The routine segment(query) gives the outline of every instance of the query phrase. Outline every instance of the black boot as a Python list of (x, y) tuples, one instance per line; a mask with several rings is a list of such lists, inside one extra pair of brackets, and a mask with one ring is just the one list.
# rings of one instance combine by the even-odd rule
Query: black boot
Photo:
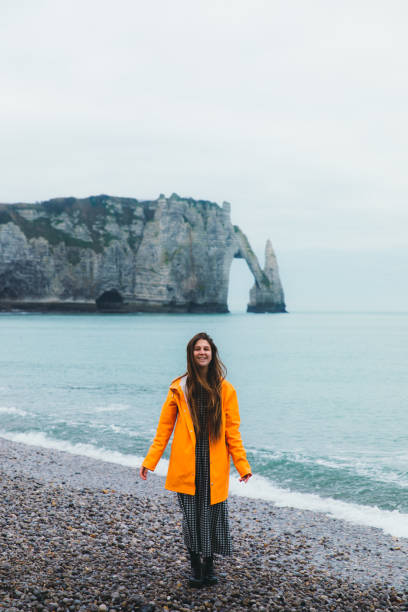
[(203, 567), (203, 578), (204, 584), (211, 586), (216, 584), (219, 581), (214, 572), (213, 556), (204, 558)]
[(202, 568), (199, 554), (189, 550), (190, 559), (191, 563), (191, 574), (189, 578), (189, 586), (197, 588), (202, 586), (203, 582), (202, 572)]

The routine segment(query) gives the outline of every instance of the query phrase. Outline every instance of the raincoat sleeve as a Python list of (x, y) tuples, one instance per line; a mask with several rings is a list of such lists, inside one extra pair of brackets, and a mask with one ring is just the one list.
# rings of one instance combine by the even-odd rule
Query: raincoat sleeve
[(240, 476), (244, 476), (252, 472), (246, 457), (246, 454), (239, 429), (240, 423), (240, 419), (237, 395), (235, 389), (230, 385), (228, 390), (227, 390), (225, 403), (226, 413), (226, 426), (225, 433), (227, 446), (236, 468), (240, 475)]
[(169, 390), (166, 400), (163, 405), (155, 437), (145, 458), (142, 465), (148, 469), (153, 471), (156, 467), (166, 447), (174, 428), (177, 416), (178, 407), (173, 392)]

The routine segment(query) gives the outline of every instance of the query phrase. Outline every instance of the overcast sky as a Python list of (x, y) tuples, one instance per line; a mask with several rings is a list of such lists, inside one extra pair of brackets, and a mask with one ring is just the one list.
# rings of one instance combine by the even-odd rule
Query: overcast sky
[[(266, 239), (270, 237), (277, 253), (289, 309), (408, 310), (407, 270), (408, 184), (408, 71), (407, 2), (395, 0), (245, 0), (0, 0), (0, 57), (1, 79), (0, 202), (35, 201), (60, 196), (83, 197), (99, 193), (153, 199), (162, 192), (232, 204), (232, 219), (246, 234), (261, 260)], [(232, 272), (232, 297), (241, 302), (252, 281), (239, 261)]]

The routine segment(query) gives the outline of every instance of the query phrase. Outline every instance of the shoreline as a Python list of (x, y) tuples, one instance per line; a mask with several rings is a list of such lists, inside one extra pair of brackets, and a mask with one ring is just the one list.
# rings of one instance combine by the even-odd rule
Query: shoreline
[(164, 477), (149, 473), (147, 483), (141, 480), (136, 469), (68, 453), (15, 442), (0, 438), (0, 486), (2, 490), (0, 573), (0, 610), (143, 610), (242, 610), (370, 610), (407, 610), (408, 586), (406, 572), (408, 540), (386, 535), (380, 529), (352, 524), (312, 511), (278, 507), (269, 501), (230, 495), (229, 502), (234, 553), (233, 559), (216, 558), (216, 568), (221, 580), (217, 586), (194, 591), (186, 586), (188, 566), (181, 530), (181, 516), (174, 494), (164, 489)]
[[(265, 477), (258, 474), (245, 485), (238, 483), (238, 477), (234, 479), (234, 469), (231, 474), (229, 495), (250, 498), (271, 503), (277, 507), (302, 510), (309, 510), (319, 515), (323, 515), (360, 526), (378, 528), (386, 534), (398, 538), (405, 538), (408, 542), (408, 513), (383, 509), (370, 505), (365, 506), (352, 501), (344, 501), (330, 497), (321, 497), (317, 494), (281, 488), (275, 485)], [(94, 460), (126, 466), (134, 469), (138, 469), (142, 460), (141, 456), (123, 454), (119, 451), (100, 448), (91, 444), (77, 444), (66, 441), (50, 438), (41, 432), (29, 432), (27, 436), (24, 432), (11, 433), (0, 429), (0, 438), (32, 447), (38, 447), (54, 451), (62, 451), (74, 456), (84, 456)], [(154, 475), (165, 476), (169, 459), (164, 459), (158, 465)], [(18, 409), (10, 409), (15, 414), (19, 414)], [(127, 492), (133, 492), (134, 488), (128, 488)], [(22, 417), (26, 414), (23, 410)]]

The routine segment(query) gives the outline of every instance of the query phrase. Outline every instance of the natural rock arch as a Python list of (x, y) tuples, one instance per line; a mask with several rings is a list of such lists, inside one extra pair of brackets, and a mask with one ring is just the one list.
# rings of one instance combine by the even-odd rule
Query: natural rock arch
[(286, 308), (283, 291), (279, 275), (277, 260), (270, 239), (267, 240), (265, 250), (265, 263), (263, 271), (258, 260), (249, 243), (248, 239), (238, 226), (234, 226), (237, 249), (234, 254), (234, 258), (241, 258), (245, 260), (254, 278), (255, 283), (250, 292), (247, 312), (261, 313), (272, 312), (286, 312)]

